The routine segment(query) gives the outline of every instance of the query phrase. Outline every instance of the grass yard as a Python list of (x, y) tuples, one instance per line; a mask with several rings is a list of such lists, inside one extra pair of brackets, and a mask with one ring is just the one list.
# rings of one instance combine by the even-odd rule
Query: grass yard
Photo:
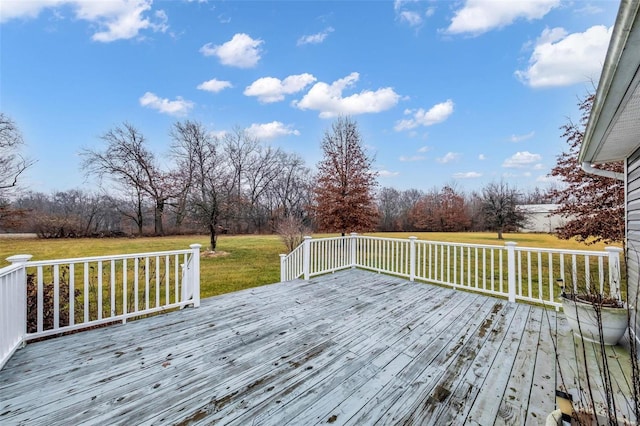
[[(207, 297), (271, 283), (279, 281), (279, 254), (285, 251), (284, 245), (277, 236), (232, 236), (222, 235), (218, 241), (218, 254), (214, 256), (203, 256), (201, 260), (201, 297)], [(172, 236), (141, 238), (53, 240), (0, 238), (0, 267), (8, 265), (5, 258), (17, 254), (31, 254), (35, 260), (70, 258), (116, 254), (124, 254), (183, 249), (189, 248), (189, 244), (200, 243), (205, 249), (208, 243), (208, 236)], [(572, 249), (603, 250), (604, 244), (586, 245), (572, 240), (566, 241), (547, 234), (505, 234), (505, 240), (498, 240), (495, 233), (368, 233), (368, 235), (398, 238), (406, 238), (412, 235), (424, 240), (482, 244), (503, 245), (505, 241), (515, 241), (521, 246)], [(316, 237), (330, 236), (323, 234)]]

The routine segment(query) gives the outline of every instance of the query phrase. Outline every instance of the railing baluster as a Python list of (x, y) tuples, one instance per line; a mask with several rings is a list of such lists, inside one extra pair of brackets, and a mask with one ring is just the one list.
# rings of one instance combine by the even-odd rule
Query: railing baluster
[(134, 261), (134, 307), (133, 311), (136, 312), (139, 310), (139, 259), (137, 256)]
[(90, 307), (90, 294), (89, 289), (90, 275), (89, 262), (85, 260), (84, 265), (83, 275), (84, 283), (84, 292), (83, 296), (84, 300), (84, 307), (83, 305), (84, 313), (83, 311), (84, 317), (84, 324), (88, 323), (90, 319), (89, 315)]
[(531, 265), (532, 267), (531, 260), (531, 252), (527, 250), (527, 260), (528, 288), (528, 297), (532, 297), (532, 282)]
[(499, 289), (500, 293), (504, 293), (503, 286), (503, 250), (500, 250), (499, 253)]
[[(145, 258), (145, 310), (149, 309), (150, 291), (150, 286), (149, 265), (149, 258), (147, 255)], [(184, 264), (187, 264), (186, 260)]]
[(160, 305), (160, 271), (159, 256), (155, 256), (155, 273), (156, 277), (155, 282), (155, 307), (159, 307)]
[[(128, 312), (128, 288), (127, 283), (128, 285), (127, 278), (127, 259), (123, 259), (122, 266), (123, 272), (122, 270), (123, 292), (123, 304), (122, 311), (125, 316)], [(176, 274), (176, 283), (178, 279), (177, 271)]]
[(70, 262), (69, 267), (69, 326), (75, 326), (75, 264)]
[(604, 294), (604, 261), (603, 257), (599, 257), (598, 260), (599, 276), (600, 290), (600, 294)]
[(60, 326), (59, 322), (60, 318), (60, 282), (59, 265), (55, 264), (53, 270), (53, 283), (54, 287), (53, 306), (53, 311), (54, 315), (53, 322), (53, 328), (57, 330)]
[(115, 260), (111, 260), (110, 281), (110, 317), (117, 316), (116, 309), (116, 297), (115, 280), (116, 276)]
[(170, 258), (167, 254), (164, 259), (165, 271), (165, 304), (170, 304)]
[(102, 261), (98, 261), (97, 266), (97, 279), (98, 283), (97, 300), (97, 319), (100, 320), (102, 319), (103, 308), (103, 274)]
[(43, 329), (43, 306), (44, 302), (43, 291), (43, 267), (38, 265), (37, 270), (37, 331), (42, 333)]
[(544, 300), (543, 293), (543, 283), (542, 262), (542, 254), (539, 250), (537, 254), (538, 272), (538, 297), (540, 300)]

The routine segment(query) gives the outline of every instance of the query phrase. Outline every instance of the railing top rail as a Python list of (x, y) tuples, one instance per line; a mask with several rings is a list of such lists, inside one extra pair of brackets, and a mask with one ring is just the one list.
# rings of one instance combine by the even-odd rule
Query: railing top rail
[(28, 267), (52, 265), (57, 265), (75, 263), (92, 262), (97, 261), (131, 259), (135, 258), (172, 255), (181, 254), (188, 254), (193, 251), (189, 249), (183, 249), (179, 250), (152, 252), (128, 254), (110, 255), (87, 257), (49, 260), (29, 261), (23, 264)]
[(348, 236), (346, 235), (344, 236), (329, 237), (325, 237), (310, 239), (309, 241), (312, 243), (316, 243), (320, 241), (335, 240), (339, 240), (351, 238), (351, 236)]
[(379, 240), (386, 241), (394, 241), (409, 242), (409, 238), (399, 238), (379, 237), (375, 236), (357, 235), (356, 238), (361, 239)]
[(16, 270), (23, 268), (25, 266), (22, 264), (11, 264), (13, 265), (9, 265), (2, 268), (0, 268), (0, 277), (4, 275), (9, 274), (15, 271)]
[(416, 240), (416, 243), (438, 244), (445, 245), (464, 247), (480, 248), (495, 249), (506, 249), (506, 246), (502, 245), (477, 244), (467, 243), (460, 243), (440, 241), (426, 240)]
[(515, 249), (517, 251), (531, 251), (547, 253), (560, 254), (574, 254), (578, 255), (601, 256), (608, 256), (610, 252), (604, 251), (598, 251), (565, 249), (551, 248), (528, 247), (524, 246), (516, 246)]

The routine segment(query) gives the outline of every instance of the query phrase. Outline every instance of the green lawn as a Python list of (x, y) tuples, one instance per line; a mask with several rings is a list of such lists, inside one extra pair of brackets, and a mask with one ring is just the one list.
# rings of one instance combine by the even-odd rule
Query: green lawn
[[(201, 260), (201, 296), (207, 297), (271, 283), (279, 281), (279, 254), (284, 252), (285, 248), (278, 236), (228, 236), (224, 235), (219, 237), (218, 248), (219, 255), (212, 257), (203, 256)], [(9, 265), (4, 259), (15, 254), (32, 254), (34, 260), (41, 260), (119, 254), (185, 249), (191, 244), (198, 243), (206, 247), (208, 243), (208, 236), (174, 236), (145, 238), (44, 240), (36, 239), (0, 239), (0, 267)], [(368, 233), (368, 235), (403, 238), (413, 235), (423, 240), (503, 245), (504, 241), (497, 240), (496, 233)], [(521, 246), (576, 249), (601, 250), (604, 244), (587, 245), (572, 241), (565, 241), (546, 234), (505, 234), (505, 241), (515, 241)], [(316, 237), (329, 236), (325, 234)]]

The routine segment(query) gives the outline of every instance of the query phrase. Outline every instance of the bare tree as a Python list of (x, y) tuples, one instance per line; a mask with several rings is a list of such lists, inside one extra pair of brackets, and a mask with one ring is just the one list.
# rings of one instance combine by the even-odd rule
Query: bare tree
[(348, 231), (366, 231), (374, 228), (377, 221), (377, 212), (374, 195), (374, 190), (377, 184), (375, 171), (371, 170), (372, 160), (366, 155), (356, 122), (347, 117), (340, 117), (332, 124), (332, 131), (326, 131), (322, 143), (324, 157), (318, 165), (318, 173), (314, 192), (315, 206), (315, 215), (320, 230), (334, 232), (341, 232), (343, 236)]
[(125, 122), (122, 126), (117, 127), (106, 132), (101, 138), (107, 145), (104, 151), (93, 149), (85, 149), (80, 153), (84, 158), (82, 167), (89, 174), (95, 175), (102, 179), (107, 178), (119, 183), (125, 189), (132, 189), (137, 194), (139, 210), (143, 200), (141, 195), (144, 193), (154, 201), (154, 227), (156, 235), (163, 235), (163, 215), (167, 201), (181, 191), (175, 187), (175, 183), (170, 174), (162, 171), (157, 164), (154, 154), (146, 148), (146, 140), (140, 131), (130, 124)]
[(498, 234), (498, 239), (503, 240), (503, 232), (507, 228), (512, 228), (516, 229), (525, 225), (528, 219), (526, 214), (518, 206), (519, 193), (515, 188), (511, 188), (505, 181), (488, 183), (482, 190), (483, 211), (486, 225), (491, 229), (496, 230)]
[(265, 202), (270, 188), (275, 184), (275, 180), (281, 171), (281, 150), (270, 147), (263, 148), (259, 147), (253, 156), (248, 168), (246, 168), (246, 197), (248, 204), (248, 216), (253, 223), (254, 230), (259, 232), (263, 231), (268, 219), (267, 206)]
[(385, 232), (401, 230), (400, 217), (402, 213), (400, 201), (401, 193), (399, 190), (389, 187), (383, 187), (377, 195), (377, 206), (380, 217), (378, 225), (378, 230)]
[(275, 177), (269, 189), (269, 201), (271, 212), (278, 212), (279, 218), (286, 218), (291, 216), (303, 218), (305, 212), (305, 208), (311, 204), (311, 173), (309, 169), (305, 164), (303, 159), (298, 154), (290, 154), (280, 151), (278, 162), (279, 172)]
[[(560, 214), (567, 220), (566, 224), (558, 229), (558, 237), (565, 239), (575, 237), (579, 240), (587, 243), (623, 241), (625, 234), (625, 207), (624, 182), (611, 178), (588, 174), (582, 170), (578, 161), (578, 156), (583, 139), (584, 132), (593, 102), (593, 94), (580, 101), (579, 107), (582, 114), (579, 124), (570, 121), (560, 128), (564, 131), (563, 136), (569, 145), (568, 150), (558, 156), (556, 166), (551, 170), (551, 175), (560, 178), (564, 184), (562, 188), (555, 188), (550, 191), (550, 196), (558, 201), (560, 207), (553, 212)], [(603, 169), (624, 174), (624, 166), (622, 162), (599, 165)]]
[(210, 249), (215, 252), (222, 213), (227, 201), (226, 194), (233, 177), (229, 173), (223, 160), (219, 141), (210, 135), (200, 123), (188, 121), (175, 123), (171, 134), (173, 140), (172, 149), (173, 156), (178, 160), (178, 167), (190, 171), (192, 192), (189, 200), (197, 220), (208, 229), (210, 236)]
[(20, 149), (24, 142), (21, 133), (13, 120), (5, 114), (0, 111), (0, 194), (18, 185), (18, 179), (35, 161), (31, 159), (23, 157), (20, 153)]

